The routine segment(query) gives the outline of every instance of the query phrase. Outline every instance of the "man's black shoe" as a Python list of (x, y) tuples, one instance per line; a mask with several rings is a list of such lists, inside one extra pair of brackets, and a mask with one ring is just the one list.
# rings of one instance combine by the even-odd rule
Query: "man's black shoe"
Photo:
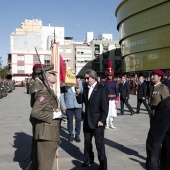
[(120, 113), (117, 115), (124, 115), (124, 113)]
[(81, 142), (79, 135), (76, 135), (75, 138), (76, 143), (77, 142)]
[(107, 170), (107, 168), (102, 167), (104, 166), (99, 166), (98, 170)]
[(73, 136), (71, 135), (69, 135), (68, 141), (71, 142), (73, 142)]
[(139, 114), (141, 112), (136, 112), (134, 113)]
[(131, 117), (134, 113), (135, 112), (131, 112)]
[(87, 160), (83, 162), (82, 165), (84, 167), (86, 167), (93, 163), (94, 163), (94, 159), (88, 159), (90, 158), (86, 159)]

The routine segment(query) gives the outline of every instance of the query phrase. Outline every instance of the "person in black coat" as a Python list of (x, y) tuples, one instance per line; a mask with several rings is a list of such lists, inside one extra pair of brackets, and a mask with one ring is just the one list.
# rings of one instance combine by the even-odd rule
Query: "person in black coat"
[(139, 114), (140, 107), (142, 103), (143, 103), (145, 107), (149, 113), (151, 112), (150, 109), (149, 105), (146, 103), (147, 91), (147, 85), (144, 81), (144, 77), (142, 76), (140, 76), (139, 79), (138, 89), (137, 94), (137, 109), (136, 113)]
[(149, 170), (170, 170), (170, 97), (167, 97), (158, 104), (156, 108), (155, 115), (151, 124), (151, 126), (149, 130), (148, 135), (146, 142), (147, 157), (146, 162), (146, 169)]
[(162, 84), (166, 85), (168, 88), (170, 93), (170, 80), (166, 77), (168, 76), (164, 76), (162, 80)]
[(130, 89), (128, 82), (126, 82), (126, 79), (124, 75), (122, 78), (122, 82), (119, 88), (120, 96), (120, 101), (121, 111), (120, 115), (124, 115), (124, 104), (125, 104), (131, 113), (132, 116), (134, 113), (134, 111), (128, 102), (129, 97)]
[(95, 142), (98, 154), (98, 158), (100, 163), (99, 169), (97, 170), (107, 170), (107, 158), (105, 153), (104, 138), (104, 131), (106, 123), (106, 119), (108, 114), (109, 104), (107, 88), (104, 86), (97, 83), (97, 74), (95, 71), (91, 70), (86, 70), (85, 75), (84, 73), (85, 82), (86, 80), (88, 86), (84, 87), (82, 95), (79, 89), (76, 89), (78, 103), (84, 103), (85, 105), (85, 111), (83, 127), (84, 137), (84, 154), (86, 158), (82, 165), (84, 167), (88, 166), (94, 162), (94, 154), (92, 144), (92, 138), (94, 135), (95, 141)]

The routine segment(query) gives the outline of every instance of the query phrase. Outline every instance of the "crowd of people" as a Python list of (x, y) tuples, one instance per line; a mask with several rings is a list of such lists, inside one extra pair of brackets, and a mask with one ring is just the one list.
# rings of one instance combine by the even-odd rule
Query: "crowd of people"
[[(133, 78), (129, 78), (124, 75), (120, 78), (114, 78), (114, 71), (112, 68), (112, 64), (109, 60), (108, 67), (105, 72), (106, 78), (102, 80), (101, 79), (94, 70), (86, 70), (83, 79), (77, 76), (77, 84), (71, 86), (59, 96), (56, 96), (53, 90), (53, 84), (57, 82), (56, 73), (53, 69), (54, 65), (44, 67), (44, 73), (41, 65), (34, 65), (33, 70), (33, 80), (29, 89), (29, 93), (31, 97), (30, 104), (32, 108), (30, 119), (32, 126), (33, 137), (32, 144), (32, 169), (44, 170), (48, 169), (52, 169), (56, 150), (60, 140), (60, 127), (62, 120), (62, 112), (66, 115), (67, 119), (68, 141), (71, 142), (74, 140), (77, 142), (81, 142), (80, 136), (81, 130), (81, 122), (83, 118), (84, 148), (85, 161), (82, 164), (83, 167), (87, 167), (94, 162), (94, 153), (92, 143), (92, 139), (94, 136), (99, 162), (99, 166), (98, 170), (107, 170), (107, 157), (105, 152), (104, 139), (104, 131), (108, 129), (115, 129), (114, 120), (118, 115), (124, 115), (124, 105), (126, 105), (129, 110), (131, 116), (140, 113), (140, 107), (143, 103), (148, 112), (150, 120), (150, 128), (146, 142), (147, 159), (146, 164), (147, 170), (166, 170), (170, 169), (169, 158), (170, 151), (168, 141), (170, 141), (169, 132), (170, 124), (169, 117), (167, 118), (169, 111), (170, 111), (168, 103), (170, 99), (169, 97), (169, 80), (165, 80), (165, 74), (160, 70), (153, 70), (150, 80), (141, 76)], [(129, 103), (129, 96), (132, 91), (135, 91), (136, 99), (137, 101), (136, 112)], [(120, 101), (120, 114), (117, 113), (118, 105)], [(75, 75), (75, 70), (71, 70), (72, 74)], [(75, 131), (73, 130), (74, 122), (75, 120)], [(43, 77), (44, 74), (46, 78)]]

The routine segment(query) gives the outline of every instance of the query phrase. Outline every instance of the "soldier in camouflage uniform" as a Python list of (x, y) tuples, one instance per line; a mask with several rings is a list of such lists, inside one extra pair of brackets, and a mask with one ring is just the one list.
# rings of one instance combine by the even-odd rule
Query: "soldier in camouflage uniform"
[(6, 81), (4, 80), (3, 79), (1, 83), (2, 93), (3, 97), (6, 97), (8, 95), (6, 85)]

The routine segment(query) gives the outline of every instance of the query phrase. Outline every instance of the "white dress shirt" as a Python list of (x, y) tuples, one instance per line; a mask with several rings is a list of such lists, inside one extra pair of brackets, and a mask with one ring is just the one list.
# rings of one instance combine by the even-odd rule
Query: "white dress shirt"
[(91, 86), (87, 86), (89, 87), (88, 98), (89, 99), (94, 88), (96, 86), (97, 82), (96, 82)]

